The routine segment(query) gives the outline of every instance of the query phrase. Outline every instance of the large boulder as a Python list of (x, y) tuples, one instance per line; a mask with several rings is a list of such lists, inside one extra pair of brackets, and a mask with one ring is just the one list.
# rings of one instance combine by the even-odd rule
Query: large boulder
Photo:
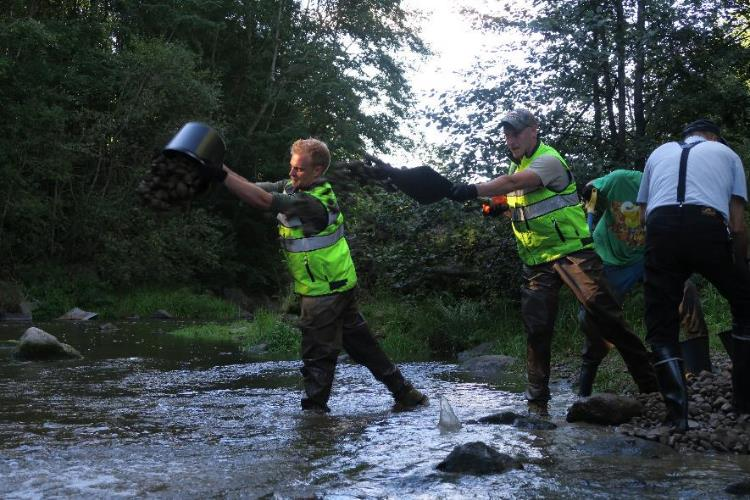
[(520, 429), (533, 430), (547, 430), (556, 429), (557, 425), (551, 422), (533, 417), (520, 415), (510, 411), (505, 411), (478, 419), (478, 423), (495, 424), (501, 424), (510, 425)]
[(14, 356), (18, 359), (28, 361), (40, 361), (66, 359), (78, 359), (82, 358), (81, 354), (71, 346), (61, 342), (54, 336), (36, 327), (32, 327), (27, 329), (20, 339), (15, 351)]
[(500, 452), (482, 442), (472, 442), (456, 446), (446, 458), (435, 467), (443, 472), (460, 473), (465, 473), (479, 475), (484, 474), (501, 473), (511, 469), (522, 469), (523, 465), (516, 459)]
[(466, 372), (475, 378), (490, 382), (497, 382), (505, 372), (508, 366), (515, 362), (515, 358), (503, 355), (483, 355), (468, 359), (460, 365), (460, 369)]
[(580, 400), (574, 403), (568, 410), (566, 418), (568, 422), (584, 422), (605, 425), (618, 425), (627, 422), (634, 417), (639, 417), (643, 414), (644, 408), (639, 400), (629, 397), (606, 393), (601, 393)]

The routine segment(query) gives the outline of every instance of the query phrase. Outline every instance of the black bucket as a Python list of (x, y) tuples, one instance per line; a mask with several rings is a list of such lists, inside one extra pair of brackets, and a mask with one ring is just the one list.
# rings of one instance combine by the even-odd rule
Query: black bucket
[(712, 372), (709, 348), (709, 336), (699, 336), (685, 340), (680, 343), (684, 364), (684, 371), (689, 373), (698, 374), (702, 371)]
[(401, 191), (421, 204), (427, 204), (436, 202), (446, 197), (449, 193), (452, 187), (452, 183), (447, 179), (432, 169), (428, 166), (419, 166), (419, 167), (408, 169), (397, 170), (391, 175), (391, 179), (394, 185)]
[(223, 161), (225, 152), (225, 146), (224, 142), (216, 130), (207, 125), (197, 122), (189, 122), (183, 126), (162, 151), (167, 156), (178, 154), (184, 155), (205, 165), (219, 168), (223, 165)]
[(733, 360), (733, 347), (732, 330), (726, 330), (719, 333), (719, 337), (724, 347), (730, 358)]

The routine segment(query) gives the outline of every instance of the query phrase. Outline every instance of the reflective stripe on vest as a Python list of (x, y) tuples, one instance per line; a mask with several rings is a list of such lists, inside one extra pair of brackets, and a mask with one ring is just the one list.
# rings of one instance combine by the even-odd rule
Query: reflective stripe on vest
[(532, 266), (549, 262), (583, 249), (593, 248), (593, 243), (583, 210), (579, 205), (575, 182), (563, 158), (551, 147), (541, 142), (529, 158), (525, 157), (518, 163), (511, 164), (511, 172), (521, 172), (530, 166), (537, 157), (548, 155), (557, 158), (562, 164), (568, 174), (569, 184), (559, 193), (542, 186), (527, 192), (519, 191), (508, 193), (507, 200), (512, 212), (514, 234), (517, 240), (519, 255), (526, 265)]
[(514, 208), (512, 214), (512, 220), (518, 222), (533, 219), (562, 208), (570, 206), (575, 206), (580, 203), (578, 195), (575, 193), (560, 195), (545, 199), (532, 205)]
[[(277, 215), (280, 243), (294, 282), (294, 292), (306, 296), (319, 296), (343, 292), (355, 288), (357, 281), (356, 273), (344, 232), (344, 217), (340, 210), (334, 193), (329, 183), (322, 179), (305, 189), (305, 194), (318, 200), (326, 210), (328, 225), (315, 234), (309, 234), (298, 216), (287, 217), (282, 214)], [(288, 184), (284, 192), (292, 195), (295, 191)]]
[(291, 239), (282, 239), (281, 244), (286, 251), (296, 253), (316, 250), (328, 247), (334, 244), (339, 240), (344, 237), (344, 226), (340, 225), (333, 233), (320, 236), (312, 236), (303, 238)]

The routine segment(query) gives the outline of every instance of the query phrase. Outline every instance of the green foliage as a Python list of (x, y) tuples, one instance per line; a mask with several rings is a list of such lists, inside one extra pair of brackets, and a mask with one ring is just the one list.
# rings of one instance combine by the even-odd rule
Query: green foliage
[(400, 195), (379, 191), (365, 195), (361, 192), (355, 197), (346, 197), (342, 203), (347, 220), (347, 229), (352, 236), (350, 244), (360, 280), (365, 288), (385, 288), (409, 295), (423, 296), (438, 294), (489, 300), (502, 296), (517, 297), (520, 283), (520, 264), (509, 222), (506, 218), (483, 218), (478, 202), (464, 207), (448, 201), (422, 206)]
[(148, 317), (159, 309), (164, 309), (177, 319), (226, 320), (236, 318), (240, 312), (236, 306), (208, 293), (200, 293), (188, 288), (166, 289), (157, 289), (149, 288), (130, 291), (126, 294), (118, 294), (113, 296), (109, 305), (105, 305), (99, 312), (103, 318), (124, 318), (136, 315), (142, 317)]
[(685, 124), (699, 117), (711, 117), (723, 125), (731, 143), (745, 141), (750, 103), (750, 48), (747, 43), (748, 9), (744, 2), (713, 0), (690, 2), (627, 0), (596, 2), (589, 0), (558, 1), (536, 0), (510, 8), (494, 17), (476, 15), (481, 28), (512, 40), (515, 48), (527, 53), (524, 63), (505, 65), (496, 61), (476, 69), (486, 77), (478, 80), (472, 75), (473, 88), (443, 95), (443, 105), (433, 113), (436, 121), (452, 138), (443, 151), (452, 159), (452, 169), (464, 177), (479, 175), (492, 177), (505, 172), (505, 163), (496, 161), (507, 154), (498, 118), (514, 106), (525, 106), (540, 112), (542, 136), (568, 158), (578, 178), (585, 181), (615, 168), (642, 168), (646, 157), (655, 146), (678, 135)]
[(266, 344), (268, 350), (273, 357), (295, 355), (299, 352), (301, 336), (298, 329), (284, 320), (279, 314), (262, 309), (257, 311), (252, 321), (241, 321), (228, 324), (220, 324), (214, 323), (184, 327), (168, 333), (181, 337), (193, 340), (213, 342), (226, 342), (230, 341), (238, 343), (247, 350), (259, 344)]
[(409, 299), (390, 292), (380, 292), (362, 304), (363, 312), (374, 333), (383, 337), (383, 345), (387, 352), (400, 359), (428, 359), (439, 357), (452, 359), (457, 353), (483, 342), (491, 341), (496, 343), (500, 352), (511, 355), (518, 355), (522, 350), (520, 341), (525, 347), (525, 342), (517, 307), (506, 300), (491, 302), (453, 299), (446, 295), (435, 295)]
[[(321, 136), (339, 157), (361, 152), (367, 140), (381, 148), (400, 140), (396, 122), (408, 109), (409, 91), (403, 76), (404, 64), (392, 57), (399, 49), (426, 52), (398, 0), (361, 4), (339, 1), (305, 5), (290, 1), (125, 0), (117, 2), (13, 2), (0, 12), (0, 107), (5, 115), (0, 127), (0, 174), (4, 180), (0, 188), (0, 276), (30, 283), (36, 267), (47, 263), (94, 271), (100, 281), (115, 286), (162, 283), (235, 283), (246, 288), (277, 290), (284, 286), (272, 225), (225, 193), (200, 198), (190, 213), (159, 216), (138, 208), (134, 189), (153, 156), (186, 120), (207, 121), (220, 130), (228, 146), (227, 163), (252, 179), (285, 177), (289, 144), (301, 136)], [(364, 106), (378, 100), (379, 106)]]

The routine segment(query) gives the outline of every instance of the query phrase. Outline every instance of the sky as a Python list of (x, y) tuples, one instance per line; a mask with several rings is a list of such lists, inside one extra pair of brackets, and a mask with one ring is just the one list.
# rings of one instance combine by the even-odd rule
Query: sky
[[(472, 75), (472, 68), (477, 61), (492, 54), (495, 58), (497, 52), (509, 50), (501, 37), (485, 33), (472, 28), (470, 20), (464, 17), (460, 11), (462, 7), (470, 7), (486, 13), (504, 7), (505, 0), (404, 0), (402, 5), (408, 10), (420, 10), (425, 17), (419, 24), (422, 38), (434, 54), (422, 61), (414, 61), (407, 75), (419, 106), (424, 107), (437, 104), (437, 100), (431, 95), (438, 95), (442, 92), (468, 86), (467, 82), (474, 81), (481, 75)], [(395, 165), (416, 166), (423, 163), (414, 151), (395, 150), (390, 154), (382, 155), (383, 159)], [(421, 121), (416, 128), (418, 133), (408, 132), (411, 137), (421, 134), (427, 142), (439, 144), (444, 140), (443, 134), (432, 124), (426, 121)], [(522, 54), (507, 53), (507, 57), (512, 60), (520, 60)], [(514, 3), (521, 0), (506, 0)], [(407, 134), (407, 129), (403, 126), (402, 130)]]

